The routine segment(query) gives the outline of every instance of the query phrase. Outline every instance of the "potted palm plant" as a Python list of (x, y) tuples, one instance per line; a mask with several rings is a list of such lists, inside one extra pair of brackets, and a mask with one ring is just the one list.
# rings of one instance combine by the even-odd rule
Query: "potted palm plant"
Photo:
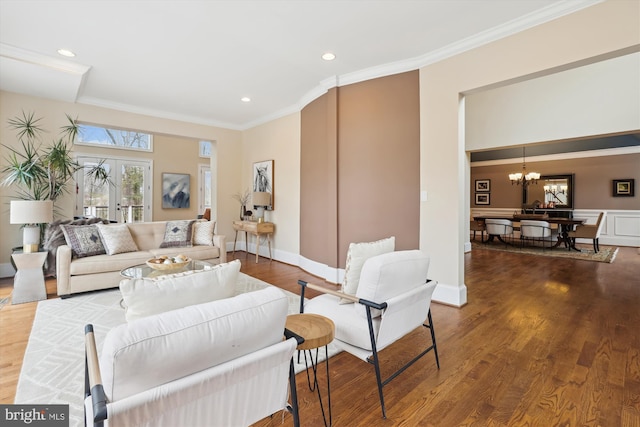
[[(69, 191), (69, 183), (74, 179), (76, 172), (83, 168), (72, 156), (73, 143), (78, 133), (78, 127), (77, 120), (67, 115), (68, 124), (61, 128), (60, 135), (48, 144), (42, 143), (42, 135), (44, 131), (40, 125), (41, 118), (36, 118), (33, 112), (27, 114), (23, 111), (21, 116), (16, 117), (8, 121), (10, 128), (16, 130), (18, 140), (21, 146), (17, 148), (2, 144), (8, 150), (8, 154), (5, 158), (6, 165), (1, 172), (3, 177), (0, 185), (6, 186), (16, 185), (20, 187), (16, 193), (17, 197), (24, 200), (50, 200), (54, 202), (63, 194)], [(99, 164), (85, 171), (88, 177), (98, 183), (111, 183), (107, 170), (102, 160)]]

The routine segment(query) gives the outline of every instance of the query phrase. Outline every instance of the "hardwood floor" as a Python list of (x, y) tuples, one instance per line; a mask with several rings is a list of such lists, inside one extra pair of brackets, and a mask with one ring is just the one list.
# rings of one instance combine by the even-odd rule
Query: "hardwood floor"
[[(344, 352), (330, 359), (333, 420), (335, 426), (417, 425), (424, 426), (640, 426), (640, 253), (637, 248), (621, 248), (615, 262), (610, 264), (478, 250), (465, 255), (466, 284), (468, 289), (468, 304), (461, 309), (433, 303), (432, 311), (442, 368), (437, 371), (432, 353), (424, 357), (385, 388), (388, 419), (382, 420), (372, 367)], [(35, 303), (7, 305), (0, 310), (0, 403), (12, 403), (22, 360), (35, 311)], [(297, 279), (303, 279), (322, 284), (319, 280), (295, 267), (261, 258), (259, 263), (239, 252), (243, 272), (293, 292), (298, 292)], [(415, 354), (416, 341), (426, 338), (426, 331), (417, 330), (381, 353), (383, 375)], [(297, 379), (302, 426), (323, 426), (317, 396), (307, 389), (306, 376), (300, 374)], [(258, 422), (256, 426), (292, 425), (291, 416), (278, 414)], [(12, 286), (12, 279), (0, 279), (0, 298), (9, 296)], [(51, 279), (47, 284), (49, 298), (55, 297), (55, 283)], [(324, 370), (319, 369), (322, 393), (326, 397)]]

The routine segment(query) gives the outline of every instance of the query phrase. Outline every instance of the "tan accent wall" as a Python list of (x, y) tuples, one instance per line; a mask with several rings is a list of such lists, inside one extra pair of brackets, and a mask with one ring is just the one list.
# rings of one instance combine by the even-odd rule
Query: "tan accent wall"
[(318, 98), (304, 107), (301, 113), (300, 194), (300, 254), (313, 261), (335, 267), (338, 262), (337, 242), (338, 237), (337, 192), (337, 128), (338, 88), (333, 88), (325, 95)]
[[(640, 209), (640, 193), (637, 188), (640, 183), (640, 154), (626, 154), (620, 155), (569, 159), (526, 163), (527, 170), (538, 172), (544, 175), (555, 175), (574, 174), (574, 209), (623, 210), (635, 210)], [(470, 204), (471, 208), (520, 208), (522, 197), (522, 187), (511, 184), (508, 178), (509, 173), (520, 172), (522, 168), (522, 162), (515, 164), (507, 164), (471, 167)], [(635, 179), (636, 190), (635, 197), (612, 197), (612, 179)], [(490, 205), (475, 205), (475, 183), (477, 179), (491, 179)]]
[(301, 255), (314, 261), (324, 263), (331, 267), (344, 268), (349, 243), (372, 241), (395, 235), (397, 249), (418, 248), (419, 224), (419, 77), (417, 70), (333, 89), (304, 108), (301, 117)]

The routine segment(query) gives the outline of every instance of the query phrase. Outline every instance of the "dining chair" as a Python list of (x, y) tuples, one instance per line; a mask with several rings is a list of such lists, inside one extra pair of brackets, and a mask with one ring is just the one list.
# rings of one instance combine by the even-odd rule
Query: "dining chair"
[(487, 241), (491, 240), (492, 236), (496, 236), (499, 240), (507, 245), (513, 240), (513, 233), (514, 229), (513, 222), (508, 219), (485, 219), (486, 230), (489, 237)]
[(476, 232), (480, 232), (481, 234), (481, 242), (484, 242), (484, 234), (486, 230), (486, 227), (484, 221), (480, 220), (473, 220), (471, 221), (470, 222), (470, 229), (473, 233), (473, 238), (475, 241), (476, 237)]
[(572, 241), (572, 246), (575, 247), (575, 243), (577, 238), (581, 238), (592, 239), (594, 251), (596, 254), (599, 250), (599, 238), (601, 234), (604, 222), (606, 215), (606, 211), (602, 211), (599, 215), (597, 220), (595, 224), (589, 224), (577, 225), (575, 230), (568, 232), (568, 236)]
[(536, 220), (521, 220), (520, 225), (520, 234), (523, 245), (525, 240), (540, 241), (544, 250), (545, 246), (545, 242), (550, 242), (549, 248), (553, 247), (553, 236), (557, 237), (558, 233), (557, 228), (552, 228), (549, 222)]

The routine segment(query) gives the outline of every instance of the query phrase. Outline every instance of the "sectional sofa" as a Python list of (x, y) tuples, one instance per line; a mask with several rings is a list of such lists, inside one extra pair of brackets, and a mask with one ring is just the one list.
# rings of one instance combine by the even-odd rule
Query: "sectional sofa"
[[(172, 256), (183, 254), (193, 259), (202, 260), (216, 264), (226, 262), (226, 241), (225, 236), (213, 234), (215, 223), (209, 223), (209, 234), (205, 233), (183, 242), (171, 240), (167, 237), (174, 224), (180, 221), (156, 221), (152, 222), (118, 224), (94, 224), (101, 232), (102, 240), (107, 248), (106, 252), (94, 255), (90, 252), (79, 254), (72, 247), (77, 240), (91, 241), (87, 238), (74, 239), (73, 233), (80, 229), (65, 228), (67, 243), (57, 247), (55, 260), (57, 284), (57, 294), (63, 298), (84, 292), (118, 287), (121, 279), (120, 271), (128, 267), (145, 263), (148, 259), (163, 255)], [(118, 250), (110, 251), (107, 243), (119, 246), (118, 239), (129, 242), (123, 251)], [(108, 231), (110, 241), (105, 239)], [(192, 221), (194, 229), (196, 225), (197, 221)], [(134, 245), (128, 240), (130, 235)]]

